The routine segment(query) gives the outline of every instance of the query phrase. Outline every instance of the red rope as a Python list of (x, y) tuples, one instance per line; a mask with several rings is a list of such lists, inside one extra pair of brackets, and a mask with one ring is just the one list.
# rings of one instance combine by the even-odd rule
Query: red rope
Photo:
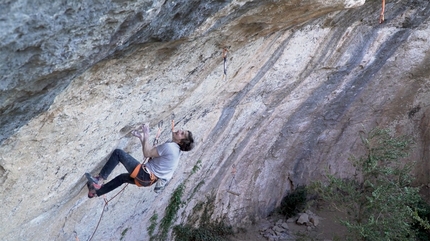
[(94, 231), (91, 236), (88, 240), (89, 241), (91, 241), (95, 234), (100, 224), (105, 210), (107, 205), (108, 205), (108, 203), (116, 197), (122, 192), (123, 192), (128, 185), (128, 182), (120, 191), (111, 198), (108, 201), (105, 197), (104, 199), (105, 203), (101, 214), (98, 222)]

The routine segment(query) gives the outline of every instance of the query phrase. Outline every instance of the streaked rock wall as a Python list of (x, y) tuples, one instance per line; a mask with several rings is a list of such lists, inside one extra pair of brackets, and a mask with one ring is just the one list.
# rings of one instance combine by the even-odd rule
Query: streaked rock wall
[[(161, 217), (173, 190), (189, 176), (191, 170), (198, 160), (202, 161), (201, 169), (187, 180), (186, 204), (180, 211), (177, 223), (184, 221), (193, 213), (194, 206), (211, 194), (215, 195), (216, 204), (214, 218), (222, 218), (236, 226), (246, 226), (271, 212), (287, 192), (297, 186), (322, 177), (326, 171), (348, 177), (353, 171), (347, 157), (361, 152), (359, 132), (379, 126), (391, 128), (395, 133), (412, 135), (417, 143), (410, 158), (418, 162), (416, 175), (420, 183), (428, 183), (429, 101), (429, 3), (421, 0), (386, 2), (386, 23), (378, 24), (380, 2), (344, 1), (332, 1), (329, 6), (321, 1), (152, 1), (94, 3), (86, 5), (59, 3), (32, 6), (24, 1), (4, 4), (13, 17), (0, 21), (2, 28), (13, 26), (1, 36), (1, 124), (2, 132), (0, 148), (1, 237), (5, 240), (87, 240), (92, 234), (99, 220), (104, 203), (103, 198), (87, 199), (83, 172), (98, 172), (114, 148), (123, 148), (141, 161), (142, 155), (139, 142), (129, 132), (145, 121), (154, 127), (160, 119), (167, 125), (160, 139), (169, 140), (167, 123), (174, 112), (178, 127), (192, 130), (198, 141), (196, 149), (183, 155), (175, 176), (162, 194), (155, 194), (151, 188), (126, 187), (124, 193), (110, 202), (94, 238), (112, 240), (146, 240), (150, 217), (156, 212)], [(224, 47), (229, 49), (227, 61), (227, 78), (223, 78), (223, 62), (221, 54)], [(120, 165), (111, 177), (125, 171)]]

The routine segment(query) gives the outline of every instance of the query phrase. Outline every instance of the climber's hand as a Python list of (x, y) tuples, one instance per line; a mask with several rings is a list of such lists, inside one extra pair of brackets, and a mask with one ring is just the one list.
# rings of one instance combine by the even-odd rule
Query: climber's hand
[(149, 137), (149, 125), (148, 124), (144, 124), (143, 126), (142, 124), (141, 130), (142, 128), (142, 133), (147, 136)]
[(149, 125), (147, 124), (143, 124), (145, 125), (142, 125), (140, 129), (136, 130), (135, 129), (132, 133), (132, 135), (140, 139), (142, 142), (148, 138), (149, 138)]
[(137, 130), (134, 130), (132, 133), (132, 135), (140, 139), (141, 140), (144, 138), (143, 133)]

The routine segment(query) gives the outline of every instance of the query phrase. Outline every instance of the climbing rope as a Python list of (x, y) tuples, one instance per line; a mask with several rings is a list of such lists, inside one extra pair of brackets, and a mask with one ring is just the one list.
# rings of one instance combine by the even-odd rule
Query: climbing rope
[[(109, 202), (112, 200), (125, 190), (129, 183), (126, 183), (126, 184), (121, 190), (108, 200), (104, 194), (103, 197), (105, 203), (99, 219), (95, 229), (92, 234), (88, 240), (89, 241), (91, 241), (93, 238), (100, 224), (104, 213)], [(153, 142), (153, 146), (155, 146), (157, 144), (158, 144), (159, 137), (162, 131), (163, 121), (161, 121), (163, 120), (159, 121), (157, 126), (158, 128), (156, 136)], [(174, 114), (172, 114), (172, 132), (174, 127), (174, 122), (173, 117), (174, 119)], [(144, 164), (150, 159), (146, 157), (143, 163)], [(79, 241), (78, 237), (76, 235), (76, 240)]]
[(240, 193), (235, 192), (231, 190), (231, 185), (232, 187), (233, 181), (237, 182), (235, 181), (235, 177), (237, 170), (236, 171), (236, 166), (234, 163), (232, 166), (232, 172), (231, 170), (232, 175), (233, 175), (229, 186), (228, 187), (228, 188), (227, 192), (237, 196), (241, 195), (240, 194)]
[(94, 231), (91, 236), (88, 240), (89, 241), (91, 241), (95, 234), (101, 222), (104, 212), (105, 211), (107, 206), (109, 202), (119, 195), (119, 194), (123, 192), (128, 185), (130, 183), (126, 183), (126, 185), (116, 194), (111, 198), (108, 201), (105, 195), (103, 196), (105, 203), (101, 214), (98, 222)]

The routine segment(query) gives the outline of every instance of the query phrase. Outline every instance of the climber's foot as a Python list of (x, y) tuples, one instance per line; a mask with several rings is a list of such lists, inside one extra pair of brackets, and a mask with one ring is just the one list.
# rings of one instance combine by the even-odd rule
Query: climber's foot
[(97, 190), (101, 188), (102, 184), (100, 183), (99, 182), (100, 178), (98, 177), (94, 177), (89, 174), (90, 173), (85, 173), (85, 175), (90, 185), (91, 186), (92, 186)]
[(87, 181), (87, 186), (89, 190), (88, 193), (88, 198), (98, 197), (97, 196), (96, 189), (92, 183), (88, 182)]

